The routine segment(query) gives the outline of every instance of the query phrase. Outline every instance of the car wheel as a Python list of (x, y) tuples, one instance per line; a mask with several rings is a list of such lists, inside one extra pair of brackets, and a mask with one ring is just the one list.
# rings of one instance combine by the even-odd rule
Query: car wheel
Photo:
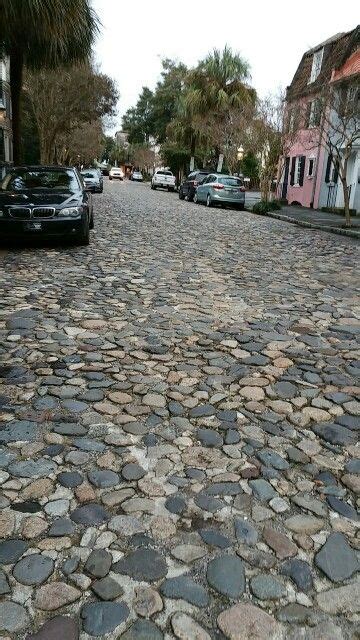
[(199, 201), (197, 193), (195, 193), (194, 196), (193, 201), (195, 204), (199, 204)]
[(185, 197), (183, 192), (181, 188), (179, 190), (179, 198), (180, 200), (184, 200)]
[(156, 190), (157, 187), (154, 185), (152, 186), (153, 190)]
[(91, 215), (89, 224), (89, 228), (90, 230), (94, 229), (94, 217), (92, 212)]
[(244, 204), (242, 203), (243, 204), (239, 204), (238, 207), (239, 210), (242, 211), (244, 210)]
[(213, 204), (209, 193), (207, 196), (206, 202), (206, 206), (208, 207), (212, 207)]
[(76, 239), (76, 245), (79, 246), (85, 246), (89, 245), (90, 239), (90, 227), (89, 222), (87, 219), (85, 226), (82, 231), (78, 236)]
[(112, 177), (110, 175), (109, 178), (110, 182), (112, 179)]

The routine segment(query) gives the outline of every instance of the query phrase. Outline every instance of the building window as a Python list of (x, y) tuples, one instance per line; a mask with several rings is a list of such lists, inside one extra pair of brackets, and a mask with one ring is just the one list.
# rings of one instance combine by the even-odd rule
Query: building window
[(5, 140), (4, 131), (1, 127), (0, 129), (0, 162), (5, 162), (6, 159), (5, 154)]
[(309, 83), (311, 83), (315, 81), (319, 75), (320, 74), (322, 63), (324, 50), (323, 48), (313, 53), (313, 55), (311, 73)]
[(316, 161), (314, 157), (310, 157), (309, 159), (308, 166), (308, 177), (311, 178), (314, 176), (315, 170), (315, 165)]
[(308, 111), (307, 124), (308, 128), (312, 128), (320, 126), (321, 118), (321, 103), (319, 99), (316, 99), (308, 103)]
[(305, 156), (296, 156), (291, 159), (290, 183), (291, 186), (303, 186), (304, 173), (305, 167), (305, 160), (306, 160)]

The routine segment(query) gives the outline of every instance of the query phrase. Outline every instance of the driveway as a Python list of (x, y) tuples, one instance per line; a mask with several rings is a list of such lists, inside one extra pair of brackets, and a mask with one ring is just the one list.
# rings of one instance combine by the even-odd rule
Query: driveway
[(0, 312), (1, 404), (0, 443), (0, 564), (0, 630), (5, 638), (86, 640), (95, 637), (129, 640), (301, 639), (349, 640), (356, 637), (355, 612), (359, 604), (356, 497), (359, 493), (358, 394), (358, 247), (353, 239), (311, 231), (245, 212), (212, 209), (179, 200), (177, 194), (151, 190), (147, 184), (106, 182), (103, 194), (95, 197), (97, 217), (90, 247), (10, 248), (0, 256), (1, 299)]

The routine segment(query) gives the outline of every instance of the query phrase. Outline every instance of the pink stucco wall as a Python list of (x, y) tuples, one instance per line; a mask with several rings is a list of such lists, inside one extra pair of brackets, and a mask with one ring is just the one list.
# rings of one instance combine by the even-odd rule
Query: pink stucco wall
[[(287, 198), (289, 205), (293, 202), (299, 202), (302, 206), (309, 207), (314, 199), (314, 206), (316, 206), (314, 198), (314, 183), (316, 179), (316, 167), (315, 170), (315, 175), (312, 177), (308, 177), (308, 172), (309, 158), (314, 156), (317, 160), (318, 154), (318, 138), (313, 138), (309, 144), (309, 136), (307, 130), (300, 130), (297, 134), (296, 139), (287, 151), (287, 155), (290, 156), (290, 165)], [(302, 186), (290, 185), (290, 174), (292, 158), (298, 156), (306, 156), (304, 177)]]

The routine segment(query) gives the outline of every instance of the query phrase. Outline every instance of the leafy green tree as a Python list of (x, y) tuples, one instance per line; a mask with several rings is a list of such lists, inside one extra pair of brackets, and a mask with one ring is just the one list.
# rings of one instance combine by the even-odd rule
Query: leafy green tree
[(135, 107), (130, 108), (123, 117), (122, 128), (129, 134), (128, 139), (130, 144), (135, 143), (142, 144), (148, 142), (150, 137), (153, 133), (153, 92), (147, 87), (143, 87), (142, 91)]
[(194, 155), (197, 139), (202, 129), (201, 124), (202, 118), (206, 118), (211, 114), (220, 121), (227, 116), (230, 110), (242, 109), (246, 103), (254, 104), (256, 99), (256, 91), (247, 85), (250, 78), (250, 71), (249, 64), (237, 53), (235, 53), (226, 45), (223, 51), (215, 49), (202, 60), (187, 76), (185, 92), (180, 105), (180, 111), (191, 120), (193, 131), (191, 146), (191, 155)]
[(163, 69), (161, 75), (161, 79), (157, 84), (153, 97), (152, 104), (152, 123), (153, 129), (152, 133), (154, 137), (159, 144), (163, 144), (167, 138), (167, 130), (169, 125), (177, 115), (179, 107), (179, 102), (185, 85), (185, 81), (188, 71), (187, 67), (182, 63), (178, 63), (169, 59), (164, 59), (162, 62)]
[(252, 186), (258, 185), (259, 181), (259, 161), (255, 154), (251, 150), (250, 152), (245, 153), (243, 158), (240, 162), (240, 169), (244, 176), (249, 178)]
[(14, 163), (20, 163), (21, 121), (21, 100), (23, 80), (23, 70), (25, 66), (31, 69), (53, 68), (89, 58), (93, 41), (98, 28), (98, 19), (88, 0), (0, 0), (0, 53), (8, 55), (10, 59), (10, 82), (12, 105)]

